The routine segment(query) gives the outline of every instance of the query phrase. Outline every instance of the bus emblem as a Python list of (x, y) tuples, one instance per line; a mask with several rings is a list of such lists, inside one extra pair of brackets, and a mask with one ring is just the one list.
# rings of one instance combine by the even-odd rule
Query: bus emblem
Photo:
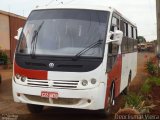
[(54, 68), (54, 63), (49, 63), (49, 67), (52, 68)]

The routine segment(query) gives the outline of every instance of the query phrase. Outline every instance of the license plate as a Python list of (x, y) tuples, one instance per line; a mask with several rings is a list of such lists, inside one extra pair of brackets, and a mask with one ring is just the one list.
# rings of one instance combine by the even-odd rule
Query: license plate
[(58, 99), (58, 93), (56, 92), (52, 92), (42, 91), (41, 93), (41, 97), (45, 98), (49, 98)]

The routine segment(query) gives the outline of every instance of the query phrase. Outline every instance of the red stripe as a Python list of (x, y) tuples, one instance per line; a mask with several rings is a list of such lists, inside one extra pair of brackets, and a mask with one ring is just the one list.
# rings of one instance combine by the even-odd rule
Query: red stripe
[(122, 64), (122, 55), (118, 55), (117, 61), (116, 62), (112, 69), (108, 74), (107, 87), (106, 94), (105, 103), (105, 107), (109, 106), (108, 105), (108, 100), (107, 102), (109, 94), (111, 85), (113, 80), (114, 80), (115, 84), (115, 97), (117, 97), (120, 93), (120, 88), (121, 78)]
[(26, 69), (21, 67), (16, 64), (16, 62), (14, 62), (14, 71), (15, 75), (18, 74), (22, 76), (24, 76), (31, 79), (46, 80), (47, 80), (47, 71), (39, 70)]

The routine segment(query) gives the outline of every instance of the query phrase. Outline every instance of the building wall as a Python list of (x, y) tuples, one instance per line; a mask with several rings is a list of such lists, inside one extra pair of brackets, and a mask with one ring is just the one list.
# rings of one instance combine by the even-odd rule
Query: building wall
[(10, 41), (11, 45), (10, 43), (11, 47), (10, 45), (11, 51), (10, 50), (11, 53), (11, 57), (10, 55), (11, 58), (11, 62), (13, 60), (15, 48), (16, 48), (17, 40), (13, 39), (15, 38), (13, 37), (17, 35), (17, 31), (19, 28), (24, 26), (26, 20), (11, 16), (9, 17), (10, 25), (10, 38), (11, 36)]
[(6, 51), (8, 55), (9, 57), (10, 55), (10, 33), (9, 20), (9, 16), (1, 14), (0, 15), (0, 48), (4, 50), (6, 50)]

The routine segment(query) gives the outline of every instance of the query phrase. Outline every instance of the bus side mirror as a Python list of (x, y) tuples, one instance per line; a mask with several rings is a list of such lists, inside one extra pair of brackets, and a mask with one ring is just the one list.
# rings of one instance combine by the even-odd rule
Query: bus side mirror
[[(109, 39), (106, 43), (114, 42), (115, 44), (120, 45), (121, 45), (123, 37), (123, 32), (119, 30), (114, 31), (116, 32), (110, 32), (109, 35)], [(113, 39), (111, 39), (112, 36)]]
[(20, 39), (20, 36), (22, 32), (23, 28), (22, 27), (18, 29), (17, 32), (17, 36), (14, 36), (15, 39), (18, 40)]

